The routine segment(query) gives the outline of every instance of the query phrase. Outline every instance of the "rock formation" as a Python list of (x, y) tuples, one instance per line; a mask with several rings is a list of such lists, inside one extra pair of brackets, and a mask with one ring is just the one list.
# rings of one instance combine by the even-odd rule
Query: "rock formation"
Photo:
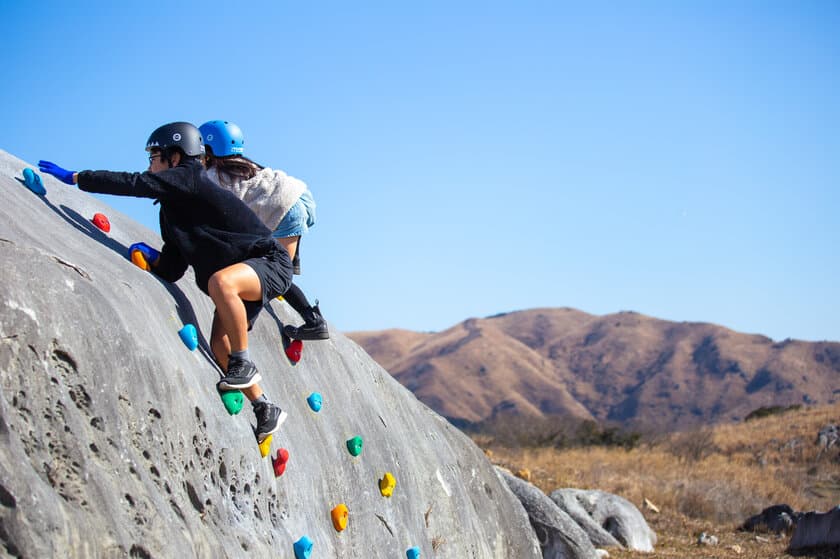
[[(159, 248), (160, 237), (108, 207), (102, 200), (42, 176), (46, 195), (37, 195), (18, 180), (27, 164), (0, 150), (0, 276), (0, 543), (8, 555), (31, 557), (292, 557), (294, 542), (312, 543), (312, 557), (402, 557), (415, 545), (425, 558), (541, 558), (539, 546), (524, 509), (482, 453), (471, 441), (396, 382), (358, 346), (335, 331), (329, 341), (307, 342), (300, 362), (293, 366), (284, 354), (280, 334), (283, 323), (301, 321), (285, 303), (276, 301), (258, 319), (250, 338), (250, 351), (262, 374), (264, 390), (291, 416), (274, 438), (272, 456), (282, 447), (289, 451), (284, 473), (276, 478), (270, 458), (261, 458), (249, 424), (254, 419), (248, 405), (235, 417), (227, 413), (214, 387), (218, 374), (206, 348), (213, 305), (193, 284), (191, 272), (175, 285), (167, 284), (132, 265), (125, 256), (128, 245), (139, 240)], [(177, 334), (187, 323), (196, 326), (199, 348), (191, 352)], [(347, 506), (346, 530), (335, 531), (330, 514), (340, 504)], [(381, 494), (378, 480), (391, 471), (396, 483), (390, 498)], [(359, 457), (349, 455), (345, 442), (358, 435), (365, 441)], [(96, 212), (108, 216), (109, 234), (90, 222)], [(312, 410), (306, 398), (316, 391), (322, 396), (320, 411)]]

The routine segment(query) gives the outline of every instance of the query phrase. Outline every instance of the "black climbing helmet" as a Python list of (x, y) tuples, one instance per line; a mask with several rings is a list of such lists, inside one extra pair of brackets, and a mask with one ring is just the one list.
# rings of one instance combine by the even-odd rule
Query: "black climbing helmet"
[(146, 151), (149, 151), (154, 148), (164, 150), (169, 147), (177, 147), (181, 149), (185, 155), (193, 157), (205, 155), (205, 150), (201, 135), (198, 129), (192, 124), (185, 122), (174, 122), (168, 124), (162, 125), (152, 132), (147, 142)]

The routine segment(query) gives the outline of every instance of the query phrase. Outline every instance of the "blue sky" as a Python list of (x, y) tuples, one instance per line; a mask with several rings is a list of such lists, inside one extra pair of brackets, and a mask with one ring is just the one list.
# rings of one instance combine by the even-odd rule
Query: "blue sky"
[[(372, 330), (395, 327), (426, 331), (442, 330), (466, 318), (537, 307), (573, 307), (596, 315), (628, 310), (670, 320), (703, 321), (778, 339), (840, 340), (840, 3), (833, 0), (654, 2), (469, 1), (253, 2), (0, 2), (2, 149), (32, 163), (44, 157), (70, 169), (145, 170), (145, 141), (153, 128), (170, 121), (232, 120), (243, 128), (249, 157), (307, 181), (318, 203), (318, 222), (303, 242), (301, 286), (339, 331)], [(150, 200), (107, 197), (107, 203), (157, 231), (157, 213)]]

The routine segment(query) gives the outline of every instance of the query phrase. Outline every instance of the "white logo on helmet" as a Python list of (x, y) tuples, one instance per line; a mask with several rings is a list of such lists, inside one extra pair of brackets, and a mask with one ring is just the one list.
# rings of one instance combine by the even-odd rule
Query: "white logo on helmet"
[(180, 141), (182, 137), (181, 134), (176, 132), (176, 133), (173, 134), (173, 141)]
[(213, 134), (209, 134), (206, 136), (206, 140), (208, 141), (212, 141), (214, 138)]

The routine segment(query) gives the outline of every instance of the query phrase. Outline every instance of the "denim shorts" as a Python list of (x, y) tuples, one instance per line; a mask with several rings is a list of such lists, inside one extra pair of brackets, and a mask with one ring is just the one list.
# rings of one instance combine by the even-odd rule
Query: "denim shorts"
[(261, 285), (261, 301), (243, 301), (248, 319), (249, 331), (263, 307), (276, 297), (285, 294), (292, 282), (292, 265), (287, 252), (281, 247), (275, 243), (275, 249), (265, 256), (256, 258), (251, 258), (242, 262), (254, 270), (258, 277)]
[(310, 191), (306, 190), (297, 201), (289, 210), (272, 234), (272, 238), (283, 238), (297, 236), (302, 236), (315, 224), (316, 216), (316, 205)]

